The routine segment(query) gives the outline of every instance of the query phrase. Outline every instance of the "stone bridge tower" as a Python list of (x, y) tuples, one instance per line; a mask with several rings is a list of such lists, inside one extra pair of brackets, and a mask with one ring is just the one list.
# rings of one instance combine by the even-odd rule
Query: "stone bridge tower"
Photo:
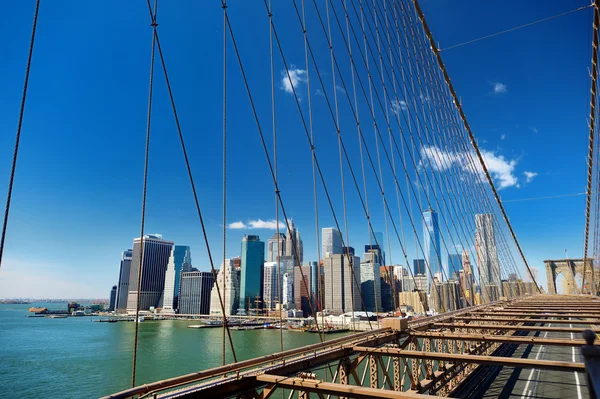
[[(575, 283), (575, 275), (580, 274), (583, 276), (584, 270), (584, 259), (565, 259), (563, 260), (544, 260), (546, 270), (547, 280), (547, 288), (549, 294), (556, 294), (556, 279), (558, 275), (562, 273), (567, 282), (568, 294), (577, 294), (581, 293), (581, 287)], [(588, 293), (593, 281), (598, 281), (599, 274), (598, 270), (595, 270), (593, 264), (593, 259), (588, 258), (587, 261), (585, 283), (586, 281), (586, 288), (584, 293)]]

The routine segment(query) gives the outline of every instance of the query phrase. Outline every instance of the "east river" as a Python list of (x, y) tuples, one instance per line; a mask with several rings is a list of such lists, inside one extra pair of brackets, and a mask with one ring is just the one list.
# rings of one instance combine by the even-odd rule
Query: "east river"
[[(29, 307), (38, 306), (54, 309), (66, 309), (67, 303), (34, 303), (18, 305), (0, 304), (0, 398), (95, 398), (129, 388), (131, 383), (131, 370), (135, 322), (104, 323), (93, 322), (99, 317), (39, 318), (27, 318)], [(163, 321), (140, 322), (138, 351), (137, 384), (141, 384), (219, 366), (222, 360), (222, 328), (199, 329), (186, 328), (191, 324), (198, 324), (198, 321)], [(242, 360), (280, 351), (280, 330), (261, 330), (231, 331), (238, 360)], [(318, 334), (283, 331), (284, 350), (319, 342)], [(228, 362), (233, 360), (228, 352)], [(336, 335), (327, 338), (340, 337)]]

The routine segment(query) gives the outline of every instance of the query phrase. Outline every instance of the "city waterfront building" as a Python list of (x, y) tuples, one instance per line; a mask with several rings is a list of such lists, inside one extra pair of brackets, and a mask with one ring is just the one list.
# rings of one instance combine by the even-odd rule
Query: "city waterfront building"
[(302, 264), (303, 260), (303, 243), (299, 231), (292, 220), (288, 221), (289, 226), (285, 240), (285, 255), (290, 256), (294, 259), (295, 263), (294, 266), (298, 266)]
[(372, 312), (382, 311), (381, 298), (380, 264), (374, 261), (379, 258), (376, 252), (367, 252), (365, 255), (365, 259), (360, 264), (360, 281), (362, 298), (364, 303), (364, 310)]
[(328, 255), (324, 260), (324, 301), (325, 309), (334, 314), (340, 314), (348, 312), (362, 310), (359, 291), (354, 281), (353, 273), (358, 281), (360, 274), (360, 259), (355, 256), (351, 256), (343, 254)]
[(293, 309), (294, 307), (293, 287), (294, 281), (293, 274), (285, 272), (287, 273), (283, 273), (282, 282), (282, 307), (285, 309)]
[[(263, 285), (263, 308), (267, 311), (275, 309), (280, 302), (280, 296), (279, 291), (282, 290), (282, 273), (280, 268), (279, 271), (277, 262), (264, 262)], [(278, 282), (278, 276), (280, 277)]]
[(433, 285), (431, 291), (432, 303), (435, 310), (441, 313), (444, 312), (456, 310), (460, 308), (460, 295), (458, 285), (455, 281), (436, 282)]
[(427, 275), (419, 274), (413, 276), (414, 286), (415, 289), (419, 291), (427, 292), (428, 283), (429, 281)]
[(117, 290), (117, 285), (114, 285), (111, 290), (109, 300), (109, 305), (108, 310), (110, 311), (114, 311), (115, 309), (116, 300)]
[(494, 228), (494, 219), (492, 214), (475, 214), (476, 234), (476, 242), (475, 242), (479, 268), (481, 275), (482, 283), (486, 285), (491, 284), (495, 284), (498, 288), (500, 296), (502, 295), (501, 288), (500, 266), (497, 251)]
[(268, 239), (267, 244), (267, 262), (278, 262), (278, 256), (286, 256), (286, 236), (282, 233), (274, 233), (272, 237)]
[(430, 266), (429, 267), (432, 277), (437, 277), (440, 282), (443, 280), (442, 275), (440, 245), (440, 237), (438, 221), (438, 216), (435, 210), (429, 208), (423, 212), (424, 255), (426, 264)]
[(322, 254), (323, 260), (329, 256), (343, 253), (343, 249), (342, 236), (339, 230), (331, 227), (327, 228), (322, 228)]
[(214, 282), (214, 278), (212, 272), (193, 271), (182, 271), (181, 276), (178, 313), (183, 314), (210, 314), (211, 292)]
[(415, 275), (419, 274), (426, 275), (426, 269), (425, 260), (423, 259), (413, 259), (413, 274)]
[(427, 296), (425, 292), (413, 291), (405, 291), (398, 293), (399, 298), (398, 301), (400, 307), (404, 306), (408, 306), (412, 308), (415, 313), (419, 314), (423, 314), (429, 310)]
[(221, 264), (221, 268), (218, 273), (216, 281), (211, 290), (210, 303), (210, 316), (224, 316), (219, 298), (219, 290), (220, 292), (225, 310), (225, 316), (230, 316), (235, 314), (239, 306), (240, 278), (240, 270), (235, 265), (234, 259), (225, 259), (225, 263)]
[(455, 275), (459, 276), (458, 275), (463, 266), (463, 263), (461, 254), (448, 254), (448, 277)]
[(178, 301), (180, 290), (181, 274), (185, 272), (190, 272), (192, 268), (191, 263), (191, 252), (189, 246), (175, 245), (172, 250), (169, 259), (165, 276), (165, 283), (163, 305), (162, 313), (169, 314), (174, 314), (178, 308)]
[[(380, 257), (379, 262), (381, 265), (385, 265), (386, 261), (385, 252), (384, 250), (385, 246), (384, 236), (382, 232), (372, 232), (371, 235), (372, 242), (369, 244), (374, 245), (378, 245), (380, 249)], [(367, 252), (367, 250), (364, 251)]]
[[(313, 269), (310, 264), (305, 266), (295, 267), (294, 274), (294, 302), (297, 309), (302, 310), (305, 317), (311, 315), (312, 315), (311, 304), (315, 305), (314, 299), (316, 290), (313, 290), (313, 280), (316, 276), (313, 273)], [(316, 263), (315, 261), (310, 263)]]
[(241, 269), (240, 280), (239, 303), (240, 309), (250, 310), (248, 308), (261, 307), (255, 301), (262, 301), (262, 291), (263, 271), (265, 243), (261, 241), (258, 235), (245, 235), (242, 240), (241, 255)]
[(129, 283), (132, 255), (133, 249), (128, 249), (122, 253), (122, 258), (120, 264), (119, 278), (117, 288), (115, 310), (125, 311), (127, 307), (127, 303), (129, 288)]
[[(135, 313), (138, 306), (138, 297), (139, 297), (139, 310), (148, 310), (152, 307), (157, 308), (161, 307), (164, 292), (165, 278), (168, 262), (174, 243), (173, 241), (163, 240), (162, 235), (154, 234), (150, 234), (143, 237), (143, 241), (139, 238), (134, 239), (133, 251), (131, 263), (129, 283), (129, 290), (127, 304), (127, 313)], [(142, 262), (140, 284), (140, 291), (138, 296), (138, 270)], [(140, 256), (142, 246), (143, 248), (143, 257)]]

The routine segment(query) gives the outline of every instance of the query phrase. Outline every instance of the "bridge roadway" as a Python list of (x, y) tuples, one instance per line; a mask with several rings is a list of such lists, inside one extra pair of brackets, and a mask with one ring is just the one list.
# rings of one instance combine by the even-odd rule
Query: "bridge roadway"
[[(538, 369), (533, 368), (529, 369), (503, 366), (482, 366), (455, 392), (453, 396), (464, 398), (507, 398), (566, 399), (581, 399), (589, 397), (586, 381), (585, 373)], [(567, 362), (583, 362), (579, 346), (567, 346), (515, 344), (506, 344), (498, 351), (500, 355), (515, 358), (562, 361)], [(572, 332), (536, 331), (528, 331), (517, 335), (547, 339), (576, 340), (580, 338)], [(566, 322), (569, 328), (587, 329), (597, 327), (575, 318), (556, 320), (562, 326)], [(544, 323), (534, 323), (537, 326), (557, 327), (551, 319)]]
[[(133, 388), (107, 397), (115, 399), (144, 396), (156, 398), (199, 397), (269, 398), (274, 392), (284, 391), (285, 398), (295, 393), (306, 399), (311, 392), (323, 398), (327, 395), (360, 398), (423, 398), (428, 394), (452, 397), (479, 398), (589, 398), (580, 351), (582, 330), (591, 328), (597, 332), (600, 321), (600, 300), (589, 296), (537, 296), (502, 301), (446, 313), (436, 317), (413, 321), (404, 329), (396, 330), (388, 328), (359, 333), (304, 347), (220, 367)], [(329, 366), (330, 375), (322, 370)]]

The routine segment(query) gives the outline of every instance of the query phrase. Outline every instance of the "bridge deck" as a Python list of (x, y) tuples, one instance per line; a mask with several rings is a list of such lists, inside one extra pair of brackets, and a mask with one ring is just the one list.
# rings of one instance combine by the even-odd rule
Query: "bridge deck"
[[(335, 395), (358, 398), (377, 397), (419, 397), (424, 394), (464, 397), (504, 397), (581, 398), (587, 395), (586, 381), (579, 347), (584, 344), (579, 333), (585, 329), (600, 330), (588, 320), (594, 309), (600, 309), (600, 301), (593, 297), (571, 296), (546, 296), (506, 301), (450, 312), (434, 317), (410, 322), (406, 330), (394, 331), (389, 328), (354, 334), (321, 343), (245, 361), (137, 387), (112, 395), (106, 398), (126, 398), (138, 395), (155, 395), (160, 398), (187, 397), (250, 397), (266, 399), (278, 390), (295, 391), (302, 394)], [(546, 313), (541, 307), (526, 316), (509, 317), (505, 314), (545, 302), (552, 313)], [(563, 313), (556, 313), (557, 308), (585, 305), (580, 318)]]

